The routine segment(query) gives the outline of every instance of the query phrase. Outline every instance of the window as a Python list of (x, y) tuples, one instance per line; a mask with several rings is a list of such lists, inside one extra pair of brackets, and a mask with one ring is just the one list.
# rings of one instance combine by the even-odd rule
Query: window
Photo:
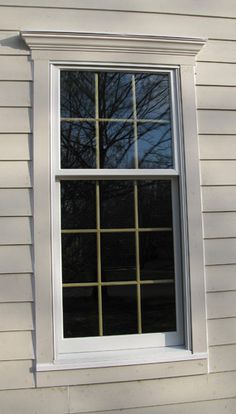
[(104, 69), (62, 68), (57, 69), (57, 75), (60, 79), (60, 91), (56, 91), (55, 102), (60, 103), (60, 115), (53, 145), (56, 150), (54, 187), (55, 191), (55, 203), (60, 204), (57, 216), (54, 211), (55, 279), (59, 307), (56, 311), (62, 318), (57, 320), (56, 333), (58, 340), (58, 353), (70, 352), (112, 350), (131, 348), (184, 345), (183, 326), (181, 250), (179, 199), (178, 143), (182, 137), (178, 136), (176, 92), (177, 70), (133, 71)]
[[(195, 57), (205, 41), (201, 39), (153, 36), (92, 33), (74, 33), (29, 31), (21, 34), (30, 49), (34, 67), (33, 141), (34, 211), (34, 252), (36, 340), (36, 377), (38, 386), (102, 382), (105, 373), (107, 382), (116, 380), (116, 370), (111, 366), (120, 366), (120, 380), (201, 374), (207, 371), (206, 323), (200, 189), (194, 74)], [(136, 364), (135, 370), (124, 366)], [(145, 368), (144, 363), (153, 364)], [(85, 370), (93, 367), (97, 370)]]

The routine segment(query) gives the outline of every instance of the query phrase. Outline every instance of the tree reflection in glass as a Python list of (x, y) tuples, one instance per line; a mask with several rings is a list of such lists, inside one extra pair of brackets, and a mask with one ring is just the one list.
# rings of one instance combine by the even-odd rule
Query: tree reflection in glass
[(170, 124), (166, 124), (162, 125), (155, 123), (138, 123), (138, 148), (139, 168), (158, 169), (173, 168), (172, 156), (172, 152), (171, 129)]
[[(157, 73), (89, 72), (68, 71), (61, 71), (61, 168), (118, 168), (129, 169), (133, 168), (154, 169), (173, 168), (172, 143), (171, 114), (169, 74)], [(99, 157), (99, 165), (95, 160)]]
[(134, 168), (134, 134), (133, 125), (128, 123), (118, 122), (100, 122), (99, 127), (99, 139), (100, 147), (99, 145), (100, 155), (100, 168)]
[(167, 120), (168, 122), (170, 119), (170, 99), (169, 82), (169, 78), (167, 74), (162, 74), (143, 73), (135, 75), (136, 99), (136, 105), (137, 119)]
[(72, 71), (66, 71), (62, 70), (61, 73), (61, 118), (95, 118), (95, 73), (91, 72), (79, 71), (70, 70)]
[(132, 83), (132, 76), (130, 73), (112, 72), (103, 72), (98, 74), (99, 94), (99, 118), (127, 119), (132, 117), (133, 113), (133, 106)]

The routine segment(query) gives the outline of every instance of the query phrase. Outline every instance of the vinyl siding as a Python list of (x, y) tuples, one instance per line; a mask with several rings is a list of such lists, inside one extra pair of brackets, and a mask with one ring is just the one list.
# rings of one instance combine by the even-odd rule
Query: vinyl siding
[[(0, 398), (1, 414), (41, 414), (96, 413), (117, 414), (121, 412), (125, 414), (207, 414), (234, 414), (236, 410), (236, 197), (236, 34), (235, 27), (236, 9), (235, 0), (230, 0), (218, 4), (212, 0), (201, 2), (182, 0), (168, 2), (160, 0), (111, 1), (79, 0), (38, 0), (34, 3), (29, 0), (0, 0), (0, 220)], [(174, 373), (171, 363), (169, 368), (173, 378), (161, 377), (161, 363), (156, 370), (152, 367), (116, 368), (117, 381), (111, 382), (109, 370), (91, 370), (73, 371), (73, 386), (59, 386), (66, 375), (62, 371), (58, 375), (58, 387), (48, 372), (39, 385), (35, 383), (34, 368), (35, 343), (33, 254), (32, 163), (32, 85), (33, 73), (28, 50), (19, 36), (19, 31), (28, 29), (39, 30), (89, 31), (157, 34), (162, 35), (207, 37), (208, 41), (199, 54), (196, 70), (196, 93), (198, 113), (199, 143), (199, 158), (201, 173), (207, 312), (208, 322), (209, 374), (191, 376), (190, 364), (184, 377), (178, 376), (178, 365)], [(132, 373), (136, 368), (140, 373), (140, 381), (132, 381)], [(92, 380), (101, 375), (104, 383), (95, 385)], [(142, 381), (142, 375), (149, 369), (151, 379)], [(78, 385), (87, 381), (91, 385)]]

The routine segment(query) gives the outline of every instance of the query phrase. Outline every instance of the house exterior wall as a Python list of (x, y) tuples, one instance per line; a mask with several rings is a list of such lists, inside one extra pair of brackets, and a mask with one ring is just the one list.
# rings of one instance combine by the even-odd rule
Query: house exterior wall
[[(236, 135), (236, 3), (232, 0), (217, 4), (213, 1), (175, 0), (169, 2), (158, 0), (113, 1), (73, 0), (38, 0), (34, 2), (27, 0), (0, 0), (0, 230), (0, 414), (22, 414), (113, 413), (136, 414), (219, 413), (232, 414), (236, 412)], [(156, 379), (153, 371), (149, 379), (137, 381), (119, 379), (119, 368), (117, 368), (117, 382), (108, 382), (106, 368), (102, 372), (104, 384), (79, 385), (75, 380), (73, 386), (50, 386), (50, 379), (45, 387), (37, 387), (34, 365), (35, 345), (33, 249), (32, 163), (32, 92), (33, 74), (29, 51), (18, 34), (24, 30), (53, 30), (113, 32), (198, 37), (207, 37), (207, 43), (197, 56), (196, 75), (196, 89), (202, 200), (202, 215), (204, 227), (204, 240), (209, 366), (209, 374)]]

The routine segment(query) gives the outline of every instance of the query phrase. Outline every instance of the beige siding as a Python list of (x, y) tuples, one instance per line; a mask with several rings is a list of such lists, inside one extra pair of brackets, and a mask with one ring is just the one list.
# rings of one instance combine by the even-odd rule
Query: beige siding
[(130, 13), (100, 10), (92, 11), (88, 10), (62, 9), (49, 9), (45, 12), (44, 8), (1, 7), (0, 24), (1, 29), (6, 31), (10, 27), (16, 30), (25, 30), (29, 28), (36, 30), (48, 29), (53, 30), (78, 31), (85, 31), (136, 33), (145, 33), (150, 34), (157, 33), (157, 27), (159, 35), (168, 35), (196, 37), (204, 37), (217, 39), (236, 40), (235, 23), (233, 19), (216, 18), (206, 17), (198, 18), (194, 16), (174, 15), (165, 12), (165, 6), (162, 14), (146, 13), (138, 13), (134, 12)]
[(30, 219), (26, 217), (0, 217), (0, 226), (1, 230), (0, 237), (0, 245), (8, 245), (27, 244), (31, 244), (31, 226)]
[[(30, 120), (30, 110), (27, 108), (0, 108), (0, 132), (15, 133), (27, 133), (31, 131)], [(11, 121), (14, 120), (14, 122)]]
[(29, 246), (23, 246), (17, 245), (19, 246), (0, 246), (0, 273), (23, 273), (32, 272), (32, 263), (31, 250)]
[[(209, 345), (219, 345), (236, 344), (236, 318), (225, 318), (221, 319), (213, 319), (208, 321), (208, 335)], [(223, 361), (224, 359), (224, 354), (223, 356)]]
[(218, 86), (197, 86), (197, 105), (199, 109), (208, 109), (225, 110), (229, 110), (236, 109), (236, 88), (232, 88), (231, 86), (224, 87)]
[(210, 372), (220, 372), (231, 371), (236, 370), (236, 346), (234, 343), (233, 345), (229, 345), (210, 347), (209, 352), (209, 362)]
[(27, 82), (12, 82), (0, 81), (0, 107), (5, 107), (3, 106), (12, 107), (27, 107), (31, 106), (31, 85)]
[(34, 356), (33, 342), (32, 333), (29, 331), (16, 331), (11, 332), (10, 331), (6, 332), (0, 332), (0, 361), (8, 360), (6, 361), (15, 360), (31, 360)]
[(0, 386), (1, 390), (10, 389), (31, 388), (35, 386), (34, 380), (34, 376), (32, 370), (32, 360), (26, 361), (0, 361)]
[(172, 404), (170, 405), (138, 408), (119, 410), (114, 410), (90, 412), (90, 414), (122, 414), (140, 414), (190, 414), (208, 414), (212, 413), (217, 414), (235, 414), (236, 406), (236, 399), (221, 399), (223, 400), (212, 401), (208, 401), (189, 403)]
[(236, 61), (236, 43), (234, 42), (208, 40), (207, 44), (205, 45), (199, 53), (197, 59), (199, 61), (212, 62), (231, 63), (235, 63)]
[[(234, 122), (235, 116), (235, 112), (231, 111), (200, 110), (198, 111), (199, 131), (200, 134), (236, 134), (236, 126)], [(236, 71), (235, 74), (236, 77)]]
[(71, 413), (97, 411), (137, 407), (144, 407), (154, 405), (163, 405), (173, 403), (178, 403), (209, 400), (216, 398), (227, 398), (231, 398), (235, 396), (236, 372), (221, 373), (213, 374), (207, 376), (196, 376), (184, 378), (168, 379), (147, 381), (131, 383), (125, 383), (95, 385), (80, 387), (70, 387), (70, 391), (69, 398)]
[(33, 285), (32, 276), (29, 274), (6, 274), (8, 275), (0, 274), (0, 302), (27, 302), (33, 300), (33, 288), (32, 283)]
[(0, 32), (0, 55), (29, 55), (29, 52), (26, 46), (20, 37), (18, 32), (14, 32), (8, 31), (6, 32)]
[(8, 391), (0, 391), (0, 404), (2, 413), (7, 414), (14, 413), (21, 414), (31, 414), (35, 412), (38, 414), (44, 414), (50, 412), (50, 414), (64, 414), (69, 412), (68, 405), (68, 391), (66, 387), (65, 388), (61, 388), (45, 389), (31, 389)]
[(92, 9), (97, 10), (101, 9), (106, 10), (114, 10), (146, 12), (161, 13), (166, 12), (174, 14), (184, 14), (204, 16), (236, 17), (236, 9), (234, 0), (228, 0), (224, 4), (220, 3), (216, 4), (213, 0), (209, 0), (206, 2), (197, 3), (193, 0), (174, 0), (169, 4), (165, 3), (164, 7), (161, 1), (146, 0), (144, 5), (143, 0), (137, 0), (135, 2), (120, 3), (119, 0), (100, 0), (99, 4), (94, 0), (72, 0), (67, 1), (65, 5), (65, 0), (38, 0), (37, 5), (31, 2), (31, 0), (1, 0), (0, 5), (11, 6), (37, 7), (50, 8), (54, 7), (65, 9)]
[(223, 238), (236, 237), (236, 212), (215, 212), (213, 213), (204, 213), (203, 217), (204, 221), (204, 238)]
[(213, 186), (211, 187), (202, 187), (202, 191), (203, 211), (236, 211), (236, 194), (234, 186)]
[(201, 62), (197, 64), (197, 76), (196, 80), (198, 85), (202, 85), (231, 86), (236, 86), (236, 67), (234, 64), (224, 63), (219, 64), (215, 63), (209, 63)]
[(218, 136), (220, 135), (203, 135), (199, 137), (200, 149), (200, 157), (202, 160), (206, 159), (213, 160), (236, 159), (236, 135), (229, 136), (225, 135)]
[(3, 188), (26, 188), (31, 187), (31, 180), (30, 165), (28, 162), (24, 161), (19, 161), (15, 162), (9, 161), (3, 161), (5, 162), (0, 162), (0, 187)]
[(0, 160), (7, 160), (11, 161), (16, 160), (29, 160), (31, 157), (31, 146), (32, 138), (30, 135), (24, 134), (0, 134)]
[[(0, 0), (0, 28), (6, 32), (0, 31), (0, 294), (0, 400), (1, 414), (43, 414), (94, 413), (119, 414), (121, 409), (124, 414), (235, 414), (236, 410), (236, 197), (236, 33), (235, 27), (236, 5), (235, 0), (228, 0), (223, 3), (210, 0), (199, 2), (192, 0), (174, 0), (170, 2), (147, 0), (138, 0), (125, 2), (104, 0), (56, 0)], [(210, 375), (192, 375), (190, 364), (186, 365), (186, 376), (179, 377), (180, 365), (169, 365), (170, 378), (155, 379), (166, 375), (161, 363), (156, 370), (152, 367), (133, 367), (124, 374), (117, 368), (117, 382), (109, 383), (109, 370), (101, 373), (104, 384), (98, 385), (92, 384), (99, 372), (95, 370), (72, 371), (73, 386), (67, 387), (67, 378), (62, 370), (58, 375), (56, 384), (65, 386), (51, 387), (56, 381), (51, 372), (46, 373), (40, 384), (35, 384), (34, 365), (34, 312), (32, 231), (32, 173), (31, 169), (32, 151), (32, 65), (27, 48), (19, 36), (19, 30), (38, 30), (48, 29), (68, 31), (139, 33), (209, 38), (208, 42), (198, 55), (196, 72), (198, 117), (204, 234), (205, 271), (206, 277), (209, 356)], [(139, 373), (141, 381), (132, 381), (132, 374), (136, 369)], [(150, 380), (142, 380), (148, 369), (150, 373)], [(199, 363), (199, 374), (203, 368)], [(79, 385), (87, 381), (90, 385)], [(198, 361), (191, 361), (196, 366)]]
[(0, 303), (0, 331), (4, 331), (33, 330), (33, 313), (32, 304), (27, 302), (23, 303)]
[(28, 58), (23, 56), (0, 56), (0, 80), (13, 81), (23, 81), (32, 80), (32, 68), (31, 63), (30, 63)]
[(207, 302), (208, 318), (211, 319), (223, 318), (234, 317), (236, 316), (236, 291), (231, 291), (233, 292), (228, 291), (230, 292), (220, 292), (208, 293), (207, 296)]
[(225, 264), (232, 264), (236, 263), (236, 238), (231, 238), (229, 239), (225, 238), (223, 239), (211, 239), (205, 240), (205, 261), (206, 265)]
[(6, 216), (31, 216), (32, 212), (32, 198), (30, 192), (30, 190), (26, 189), (17, 189), (14, 188), (10, 189), (0, 189), (0, 201), (1, 199), (0, 208), (0, 217)]
[(226, 264), (228, 265), (212, 266), (206, 266), (206, 286), (208, 291), (219, 291), (236, 290), (236, 265), (234, 264), (230, 264), (232, 265)]
[(202, 185), (236, 185), (236, 160), (232, 160), (228, 161), (201, 161)]

